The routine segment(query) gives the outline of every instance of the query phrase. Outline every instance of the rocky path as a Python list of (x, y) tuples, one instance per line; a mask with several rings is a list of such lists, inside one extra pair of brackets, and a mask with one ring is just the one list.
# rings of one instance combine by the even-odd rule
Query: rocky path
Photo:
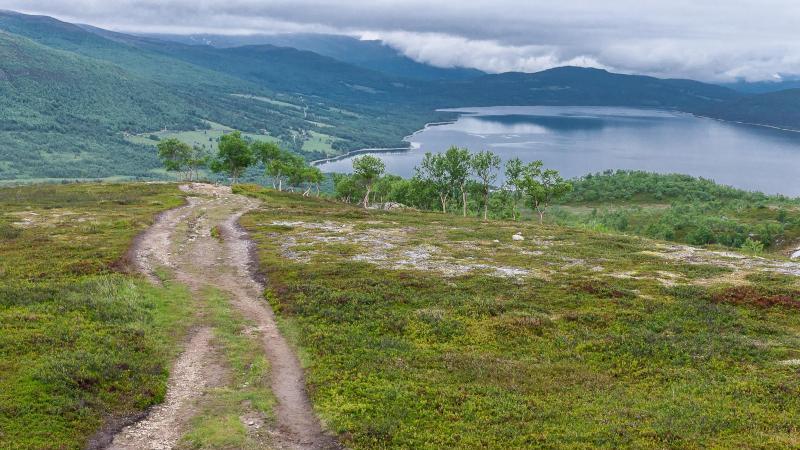
[[(329, 449), (340, 448), (339, 444), (323, 430), (311, 406), (305, 390), (304, 374), (297, 357), (277, 327), (272, 310), (262, 296), (263, 287), (252, 272), (254, 252), (246, 233), (236, 225), (241, 215), (257, 206), (256, 200), (233, 194), (229, 188), (202, 184), (191, 184), (181, 188), (190, 195), (186, 205), (164, 213), (150, 229), (137, 240), (131, 255), (135, 267), (156, 283), (155, 270), (163, 266), (174, 274), (175, 279), (185, 284), (198, 294), (205, 288), (212, 287), (226, 294), (235, 308), (254, 325), (270, 365), (272, 391), (277, 400), (275, 412), (276, 422), (270, 431), (268, 442), (262, 442), (264, 448), (291, 449)], [(225, 375), (223, 357), (213, 345), (213, 329), (203, 326), (193, 331), (184, 350), (172, 368), (165, 402), (151, 410), (146, 418), (125, 428), (115, 435), (108, 449), (169, 449), (175, 446), (201, 403), (207, 389), (224, 383)]]

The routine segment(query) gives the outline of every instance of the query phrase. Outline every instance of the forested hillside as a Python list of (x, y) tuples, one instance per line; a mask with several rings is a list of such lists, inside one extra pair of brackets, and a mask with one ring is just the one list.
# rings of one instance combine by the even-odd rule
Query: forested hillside
[(443, 84), (440, 89), (444, 98), (449, 98), (451, 102), (458, 103), (465, 99), (473, 106), (521, 105), (632, 106), (670, 108), (691, 112), (710, 103), (715, 104), (738, 98), (742, 95), (728, 88), (687, 80), (660, 79), (652, 77), (616, 74), (600, 69), (573, 67), (560, 67), (536, 73), (509, 73), (485, 76), (472, 80)]
[[(377, 74), (307, 52), (272, 47), (235, 50), (229, 55), (204, 53), (202, 48), (153, 41), (104, 31), (93, 32), (49, 18), (1, 12), (0, 31), (4, 30), (0, 52), (10, 56), (0, 61), (3, 86), (14, 95), (4, 96), (4, 114), (16, 120), (4, 121), (0, 133), (3, 149), (0, 179), (109, 177), (113, 176), (160, 177), (153, 146), (125, 138), (128, 133), (149, 135), (163, 129), (182, 131), (210, 128), (207, 121), (257, 134), (265, 133), (282, 141), (283, 145), (310, 158), (358, 148), (402, 145), (401, 137), (440, 115), (435, 112), (393, 108), (371, 98), (374, 90), (398, 89)], [(62, 152), (81, 155), (64, 164), (64, 157), (53, 155), (56, 146)], [(40, 78), (25, 75), (39, 73), (40, 66), (47, 66), (47, 89)], [(84, 122), (78, 126), (65, 124), (62, 117), (73, 117)], [(59, 126), (45, 126), (48, 117), (61, 117)], [(113, 80), (121, 86), (108, 89), (104, 80)], [(59, 108), (40, 111), (46, 104), (58, 104)], [(93, 114), (82, 118), (81, 111), (91, 109)], [(360, 74), (349, 86), (343, 82)], [(160, 111), (173, 111), (167, 118)]]
[(148, 80), (131, 74), (111, 64), (52, 49), (18, 36), (0, 32), (0, 178), (23, 178), (27, 176), (62, 178), (73, 177), (109, 176), (124, 173), (128, 175), (144, 175), (146, 170), (155, 166), (155, 160), (122, 140), (121, 131), (140, 131), (164, 128), (189, 128), (201, 125), (190, 106), (170, 90), (154, 85)]

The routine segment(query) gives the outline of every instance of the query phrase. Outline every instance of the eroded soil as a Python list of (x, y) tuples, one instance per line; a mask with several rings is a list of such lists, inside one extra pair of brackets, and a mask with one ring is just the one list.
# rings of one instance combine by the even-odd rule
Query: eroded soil
[[(272, 390), (277, 402), (274, 413), (275, 422), (266, 422), (262, 415), (249, 411), (240, 418), (256, 448), (323, 449), (340, 448), (339, 444), (323, 430), (306, 394), (303, 370), (295, 354), (277, 327), (273, 313), (262, 295), (263, 287), (251, 270), (253, 253), (246, 234), (236, 223), (243, 213), (258, 206), (257, 201), (231, 193), (230, 188), (200, 184), (181, 186), (189, 195), (186, 205), (164, 213), (152, 227), (137, 240), (131, 255), (133, 265), (153, 281), (158, 282), (157, 270), (162, 268), (171, 273), (174, 279), (187, 285), (198, 295), (200, 323), (205, 323), (202, 317), (202, 291), (212, 287), (227, 296), (232, 304), (252, 326), (246, 333), (259, 339), (270, 364)], [(123, 429), (114, 436), (110, 449), (169, 449), (176, 446), (211, 388), (225, 384), (227, 376), (224, 357), (214, 345), (212, 326), (201, 325), (192, 332), (183, 351), (171, 370), (165, 402), (151, 410), (146, 418)], [(260, 433), (265, 427), (268, 433)]]

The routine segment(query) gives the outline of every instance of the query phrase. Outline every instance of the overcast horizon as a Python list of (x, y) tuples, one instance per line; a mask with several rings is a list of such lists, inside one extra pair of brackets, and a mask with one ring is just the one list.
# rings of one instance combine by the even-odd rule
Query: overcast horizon
[(603, 68), (616, 72), (687, 78), (716, 82), (751, 81), (778, 81), (800, 75), (800, 35), (794, 30), (800, 21), (800, 2), (733, 0), (721, 6), (715, 2), (682, 0), (667, 2), (616, 0), (603, 3), (565, 0), (554, 6), (551, 2), (505, 0), (464, 2), (449, 0), (434, 3), (417, 0), (372, 2), (309, 0), (288, 1), (221, 0), (124, 0), (111, 3), (98, 0), (0, 0), (0, 8), (31, 14), (40, 14), (123, 32), (185, 34), (268, 34), (288, 32), (330, 33), (379, 40), (418, 61), (441, 67), (472, 67), (492, 73), (511, 71), (533, 72), (565, 65)]

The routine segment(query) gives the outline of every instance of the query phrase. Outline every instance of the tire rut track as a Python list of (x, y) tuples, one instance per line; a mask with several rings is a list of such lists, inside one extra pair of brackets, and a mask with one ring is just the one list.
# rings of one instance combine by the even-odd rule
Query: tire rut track
[[(228, 295), (232, 305), (259, 330), (262, 346), (270, 364), (271, 386), (277, 401), (275, 409), (276, 424), (270, 431), (270, 443), (264, 443), (265, 448), (326, 450), (343, 448), (336, 440), (323, 429), (307, 396), (303, 370), (291, 347), (278, 329), (273, 312), (263, 297), (263, 286), (252, 269), (256, 264), (253, 246), (245, 231), (238, 226), (238, 220), (244, 213), (257, 207), (258, 201), (231, 193), (230, 188), (195, 183), (180, 188), (191, 195), (184, 206), (166, 212), (138, 240), (132, 253), (134, 266), (152, 281), (159, 282), (153, 271), (161, 266), (171, 268), (177, 281), (184, 283), (196, 292), (206, 287), (213, 287)], [(165, 402), (151, 409), (146, 418), (121, 430), (107, 448), (115, 450), (142, 449), (160, 450), (173, 448), (184, 432), (206, 390), (219, 384), (225, 372), (212, 344), (213, 330), (205, 326), (194, 331), (171, 370)], [(213, 237), (211, 231), (214, 226), (220, 227), (223, 243)]]

